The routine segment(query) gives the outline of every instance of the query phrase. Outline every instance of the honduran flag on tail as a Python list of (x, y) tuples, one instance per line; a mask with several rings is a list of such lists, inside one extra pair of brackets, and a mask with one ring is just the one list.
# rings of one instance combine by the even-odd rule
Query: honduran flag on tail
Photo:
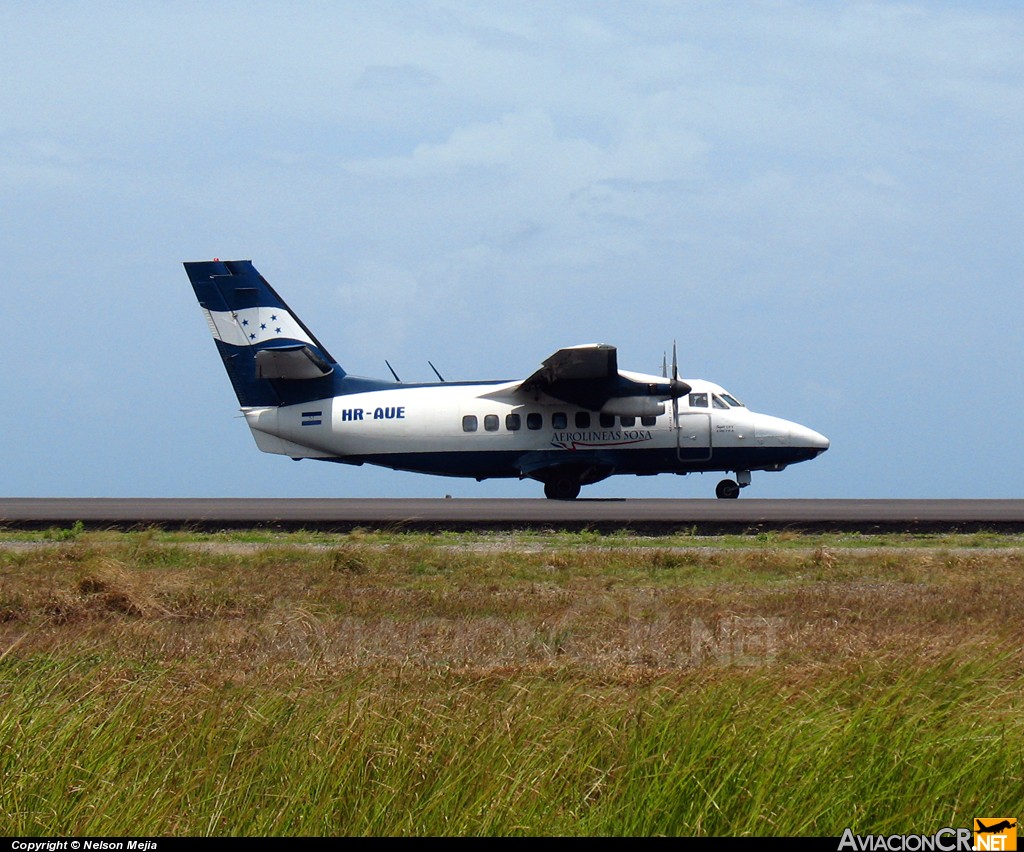
[(278, 406), (322, 399), (335, 395), (336, 383), (346, 375), (329, 353), (252, 265), (251, 261), (214, 261), (184, 262), (187, 272), (239, 401), (243, 407)]

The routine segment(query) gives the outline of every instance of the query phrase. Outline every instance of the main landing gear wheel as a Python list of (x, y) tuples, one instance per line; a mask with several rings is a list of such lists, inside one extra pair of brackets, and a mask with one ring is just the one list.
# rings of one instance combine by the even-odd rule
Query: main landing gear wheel
[(544, 484), (544, 492), (547, 499), (566, 500), (573, 500), (577, 498), (581, 490), (581, 485), (579, 481), (571, 477), (566, 476), (557, 478), (549, 481)]
[(738, 483), (730, 479), (725, 479), (718, 483), (716, 490), (716, 496), (720, 499), (734, 499), (738, 498), (740, 491), (740, 487)]

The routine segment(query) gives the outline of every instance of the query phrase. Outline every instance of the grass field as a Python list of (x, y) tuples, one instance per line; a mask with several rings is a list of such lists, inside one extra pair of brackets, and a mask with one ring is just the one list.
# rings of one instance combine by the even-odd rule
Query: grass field
[(38, 534), (0, 533), (0, 822), (6, 835), (746, 835), (930, 834), (945, 826), (970, 827), (973, 817), (1019, 817), (1024, 808), (1024, 539), (1006, 536), (894, 537), (771, 535), (710, 538), (571, 535), (234, 534), (87, 533), (77, 528)]

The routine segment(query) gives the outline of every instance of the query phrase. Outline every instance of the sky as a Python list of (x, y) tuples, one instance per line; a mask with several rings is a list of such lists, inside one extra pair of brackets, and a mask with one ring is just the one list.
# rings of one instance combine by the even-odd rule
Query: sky
[[(857, 498), (1008, 498), (1021, 496), (1021, 321), (1024, 316), (1024, 6), (1006, 2), (488, 2), (0, 3), (0, 254), (4, 311), (0, 496), (537, 497), (539, 483), (450, 479), (262, 455), (248, 432), (181, 264), (188, 259), (250, 259), (350, 374), (387, 377), (386, 358), (405, 381), (432, 381), (428, 359), (450, 380), (523, 378), (559, 347), (594, 342), (615, 344), (621, 368), (660, 374), (663, 355), (677, 341), (681, 375), (718, 382), (751, 408), (805, 424), (831, 438), (827, 454), (779, 473), (756, 473), (744, 497)], [(719, 474), (613, 478), (584, 490), (584, 497), (712, 497)]]

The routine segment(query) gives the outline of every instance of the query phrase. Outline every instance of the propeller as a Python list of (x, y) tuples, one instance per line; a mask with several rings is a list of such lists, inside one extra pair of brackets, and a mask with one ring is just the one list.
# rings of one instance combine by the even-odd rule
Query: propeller
[(662, 377), (668, 380), (668, 393), (658, 398), (663, 399), (672, 398), (672, 422), (674, 427), (678, 429), (678, 398), (687, 395), (691, 390), (691, 385), (679, 379), (676, 341), (673, 341), (672, 370), (670, 379), (668, 369), (667, 354), (663, 350)]
[(676, 342), (674, 339), (673, 344), (672, 379), (670, 385), (672, 392), (672, 408), (673, 424), (674, 428), (678, 429), (678, 396), (675, 392), (679, 381), (678, 374), (677, 353)]
[(678, 429), (678, 401), (679, 397), (687, 395), (691, 390), (691, 386), (679, 378), (677, 356), (677, 349), (676, 342), (673, 340), (673, 348), (672, 371), (669, 383), (670, 394), (672, 401), (672, 406), (673, 426)]

